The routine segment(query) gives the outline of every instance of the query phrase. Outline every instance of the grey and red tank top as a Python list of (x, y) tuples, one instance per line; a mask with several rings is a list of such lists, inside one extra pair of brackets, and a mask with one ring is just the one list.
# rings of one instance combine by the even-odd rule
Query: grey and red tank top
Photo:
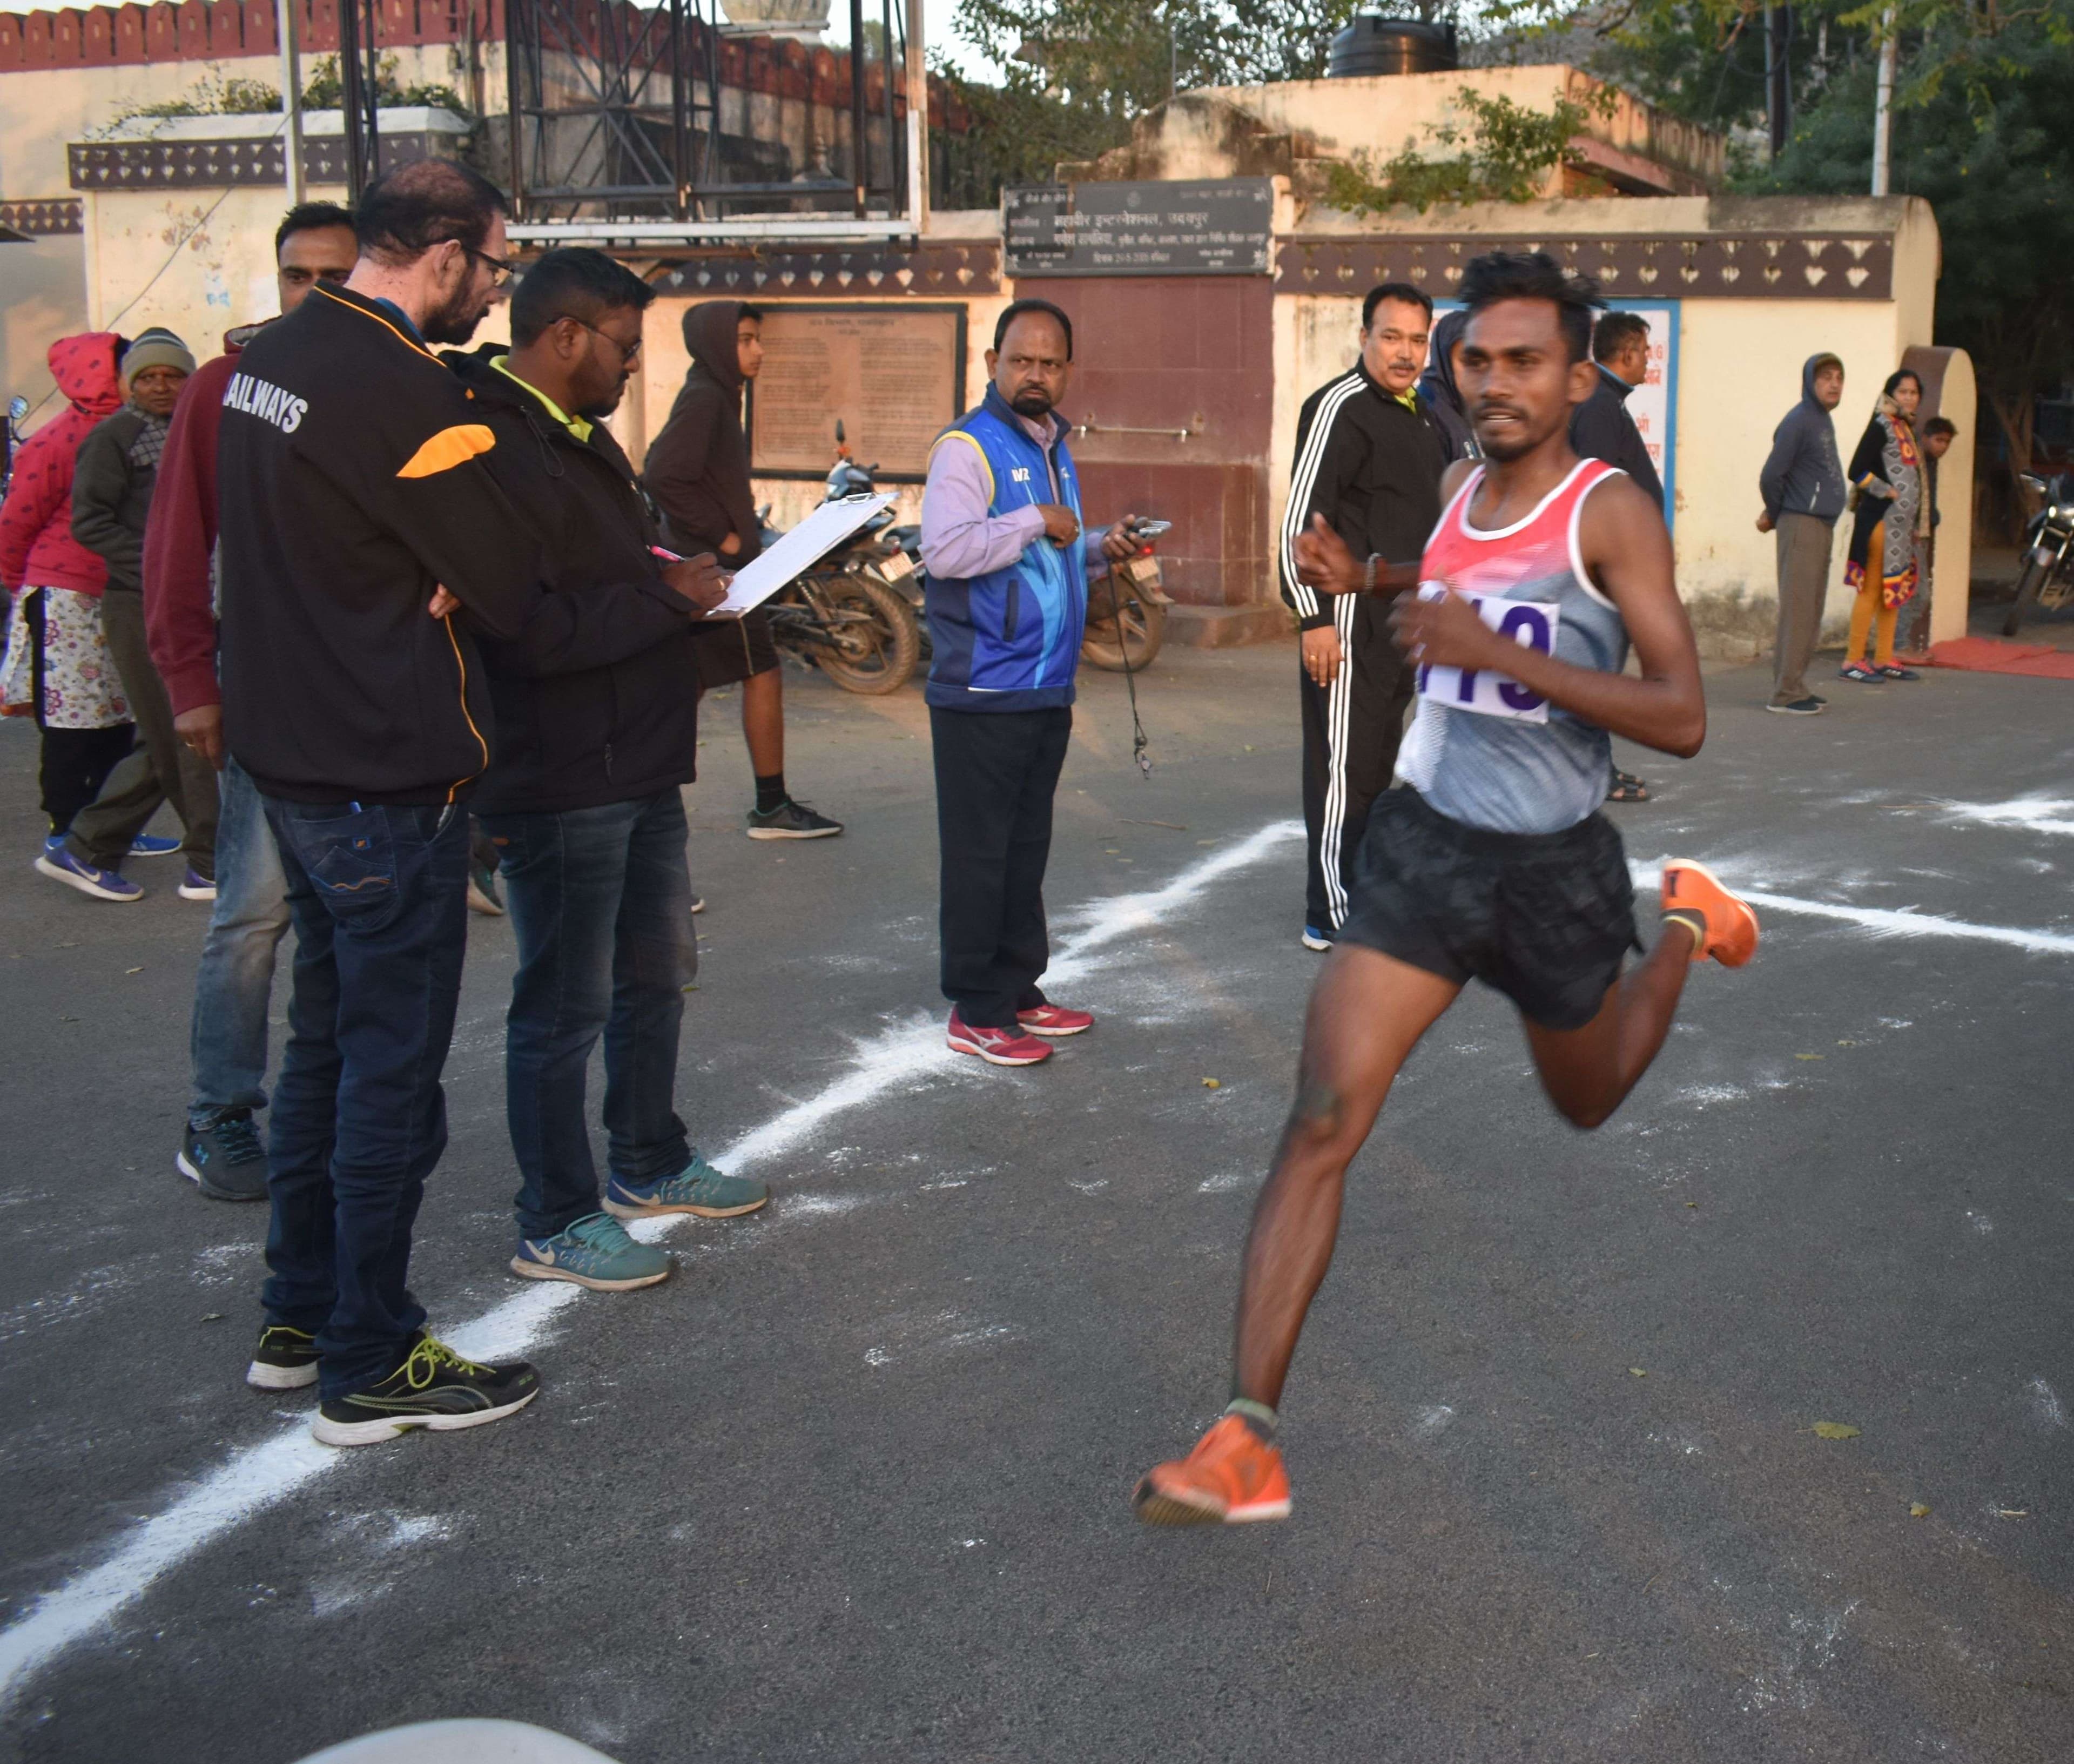
[[(1555, 832), (1584, 820), (1604, 801), (1610, 780), (1610, 739), (1605, 730), (1557, 708), (1503, 675), (1430, 666), (1419, 669), (1417, 713), (1399, 758), (1399, 773), (1440, 813), (1477, 828), (1521, 834)], [(1629, 638), (1618, 607), (1592, 584), (1579, 555), (1578, 531), (1584, 500), (1601, 481), (1625, 474), (1602, 461), (1585, 459), (1524, 518), (1506, 528), (1480, 531), (1469, 524), (1469, 506), (1487, 469), (1478, 465), (1444, 510), (1423, 556), (1420, 596), (1432, 598), (1445, 587), (1471, 597), (1488, 626), (1576, 667), (1617, 673), (1626, 664)]]

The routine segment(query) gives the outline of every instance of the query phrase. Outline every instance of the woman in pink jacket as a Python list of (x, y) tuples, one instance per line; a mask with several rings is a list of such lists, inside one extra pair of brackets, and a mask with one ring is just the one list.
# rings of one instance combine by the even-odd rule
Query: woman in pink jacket
[(107, 573), (104, 562), (72, 536), (72, 494), (76, 456), (88, 433), (124, 402), (118, 366), (124, 341), (113, 333), (91, 333), (60, 340), (48, 351), (49, 369), (70, 407), (35, 432), (18, 448), (6, 501), (0, 504), (0, 585), (13, 596), (6, 659), (0, 676), (6, 714), (34, 714), (42, 731), (40, 780), (43, 806), (52, 837), (61, 837), (132, 744), (133, 729), (118, 675), (106, 652), (101, 627), (101, 598)]

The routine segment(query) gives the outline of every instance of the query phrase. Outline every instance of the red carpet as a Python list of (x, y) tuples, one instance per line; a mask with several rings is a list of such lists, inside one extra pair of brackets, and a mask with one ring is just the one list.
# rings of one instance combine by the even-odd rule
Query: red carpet
[(1931, 654), (1934, 667), (2039, 677), (2074, 680), (2074, 652), (2018, 642), (1969, 636), (1934, 644)]

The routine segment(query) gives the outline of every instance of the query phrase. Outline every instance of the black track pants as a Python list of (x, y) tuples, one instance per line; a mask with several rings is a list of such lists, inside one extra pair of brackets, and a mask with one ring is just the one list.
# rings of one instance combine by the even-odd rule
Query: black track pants
[(1349, 594), (1331, 597), (1343, 654), (1340, 672), (1330, 686), (1319, 688), (1299, 663), (1303, 733), (1303, 790), (1308, 847), (1306, 924), (1321, 930), (1337, 930), (1346, 915), (1349, 884), (1371, 803), (1391, 782), (1415, 673), (1390, 637), (1387, 599)]
[(1051, 834), (1053, 799), (1071, 737), (1070, 708), (1003, 713), (966, 713), (933, 707), (930, 710), (937, 797), (940, 854), (941, 988), (969, 1026), (1014, 1028), (1018, 1012), (1045, 1002), (1039, 982), (1049, 960), (1042, 890)]

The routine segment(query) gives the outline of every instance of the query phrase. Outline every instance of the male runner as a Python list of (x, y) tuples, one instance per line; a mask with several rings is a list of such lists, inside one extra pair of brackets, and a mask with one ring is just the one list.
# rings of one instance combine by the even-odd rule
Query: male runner
[[(1371, 813), (1349, 913), (1310, 1002), (1295, 1104), (1256, 1209), (1244, 1262), (1231, 1406), (1186, 1459), (1157, 1465), (1138, 1485), (1134, 1505), (1150, 1523), (1234, 1522), (1286, 1517), (1290, 1491), (1276, 1443), (1277, 1408), (1299, 1328), (1331, 1259), (1345, 1176), (1406, 1057), (1473, 977), (1500, 989), (1518, 1006), (1544, 1090), (1563, 1116), (1580, 1128), (1602, 1124), (1648, 1068), (1667, 1033), (1690, 965), (1708, 956), (1738, 967), (1755, 951), (1756, 917), (1698, 864), (1674, 860), (1662, 878), (1666, 930), (1634, 973), (1621, 973), (1634, 932), (1631, 886), (1619, 836), (1601, 815), (1611, 732), (1687, 758), (1701, 747), (1706, 715), (1693, 638), (1674, 585), (1671, 544), (1659, 509), (1617, 469), (1577, 458), (1568, 438), (1569, 409), (1592, 394), (1591, 285), (1539, 253), (1475, 259), (1460, 286), (1471, 316), (1459, 359), (1462, 390), (1485, 459), (1449, 467), (1442, 516), (1417, 570), (1358, 560), (1322, 520), (1298, 542), (1303, 580), (1330, 593), (1420, 588), (1393, 609), (1398, 641), (1419, 669), (1419, 711), (1399, 764), (1409, 787), (1380, 797)], [(1622, 671), (1631, 638), (1641, 676)]]

